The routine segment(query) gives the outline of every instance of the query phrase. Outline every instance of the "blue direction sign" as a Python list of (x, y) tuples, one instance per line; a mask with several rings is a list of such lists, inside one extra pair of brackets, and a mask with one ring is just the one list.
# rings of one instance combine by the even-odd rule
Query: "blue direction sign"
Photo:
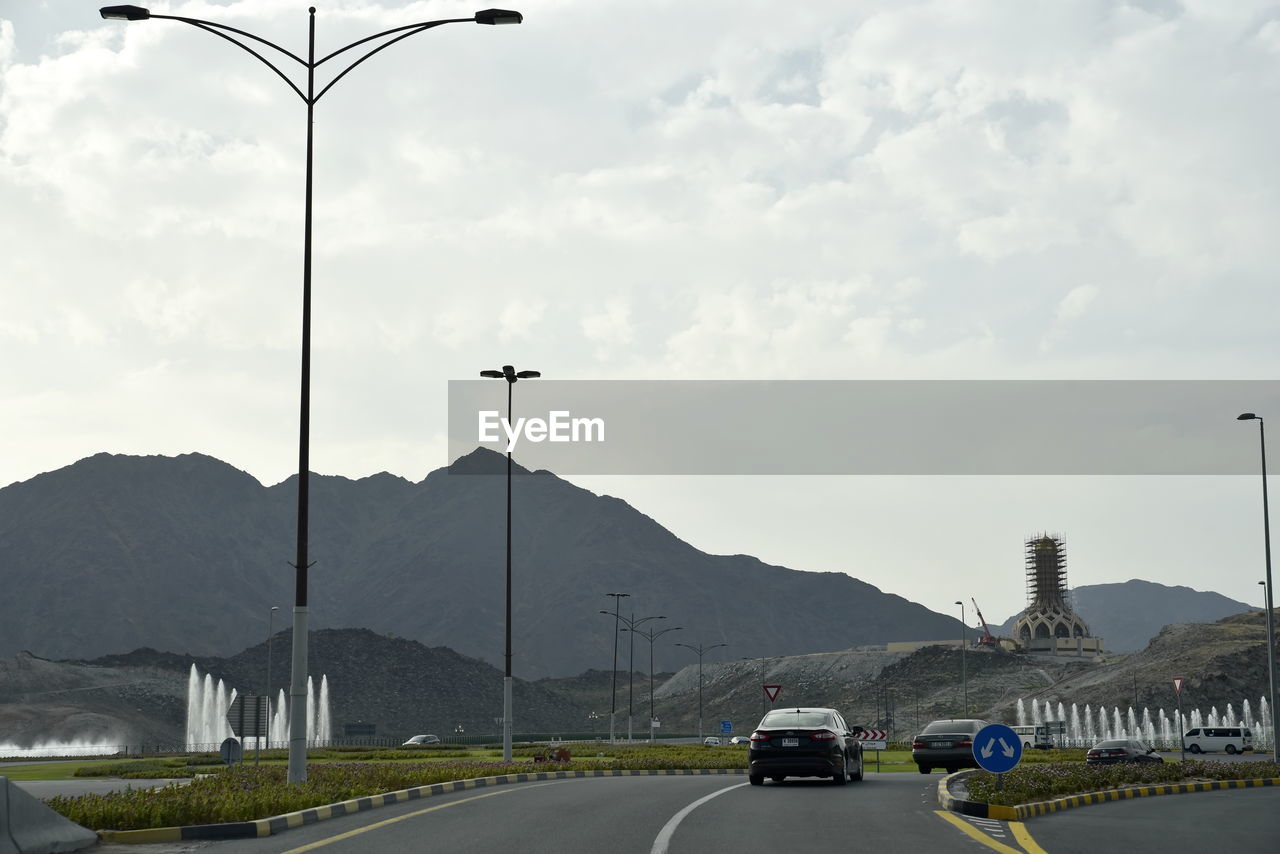
[(1022, 741), (1010, 727), (1000, 724), (989, 724), (978, 731), (973, 740), (972, 752), (980, 767), (992, 773), (1003, 773), (1009, 771), (1019, 763), (1022, 753)]
[(721, 732), (727, 734), (732, 732), (732, 725), (731, 721), (725, 720), (720, 721)]

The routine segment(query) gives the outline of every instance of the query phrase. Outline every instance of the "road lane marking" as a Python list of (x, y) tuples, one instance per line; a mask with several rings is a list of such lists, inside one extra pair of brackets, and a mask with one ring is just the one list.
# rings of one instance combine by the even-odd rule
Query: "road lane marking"
[(1003, 854), (1025, 854), (1018, 849), (1011, 847), (993, 839), (970, 823), (944, 810), (934, 810), (935, 814), (947, 821), (975, 840)]
[(1048, 854), (1031, 836), (1023, 822), (1009, 822), (1009, 826), (1018, 842), (1025, 850), (1029, 854)]
[(523, 787), (504, 789), (470, 797), (448, 803), (440, 804), (381, 821), (286, 851), (282, 854), (298, 854), (309, 851), (408, 819), (450, 807), (496, 796), (543, 786), (556, 785), (564, 781), (538, 783)]
[(666, 854), (672, 835), (682, 820), (695, 809), (710, 800), (732, 790), (748, 785), (748, 783), (740, 783), (711, 793), (689, 804), (674, 815), (667, 822), (655, 838), (650, 854)]

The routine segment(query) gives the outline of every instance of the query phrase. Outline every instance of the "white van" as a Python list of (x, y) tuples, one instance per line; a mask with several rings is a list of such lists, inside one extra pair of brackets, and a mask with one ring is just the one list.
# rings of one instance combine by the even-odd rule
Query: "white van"
[(1023, 743), (1023, 750), (1029, 750), (1033, 748), (1042, 749), (1052, 749), (1054, 745), (1048, 727), (1044, 725), (1033, 726), (1029, 725), (1019, 725), (1010, 727)]
[(1253, 737), (1250, 729), (1241, 727), (1203, 727), (1189, 730), (1183, 738), (1183, 744), (1186, 750), (1193, 753), (1224, 751), (1230, 755), (1253, 749)]

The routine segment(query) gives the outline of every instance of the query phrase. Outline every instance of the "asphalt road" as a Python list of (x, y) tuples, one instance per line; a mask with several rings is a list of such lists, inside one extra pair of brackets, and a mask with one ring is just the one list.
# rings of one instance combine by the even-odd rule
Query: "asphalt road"
[[(1020, 826), (940, 814), (934, 797), (941, 775), (897, 774), (868, 774), (866, 781), (839, 787), (821, 780), (792, 780), (753, 788), (740, 776), (612, 777), (523, 783), (465, 791), (325, 821), (262, 839), (146, 845), (145, 854), (301, 854), (304, 850), (338, 854), (429, 851), (540, 854), (741, 854), (810, 851), (868, 851), (911, 854), (997, 851), (1036, 854), (1127, 854), (1229, 851), (1233, 854), (1275, 854), (1280, 822), (1280, 789), (1270, 788), (1156, 797), (1085, 807), (1034, 819)], [(111, 845), (92, 849), (122, 854), (140, 848)], [(1020, 846), (1017, 832), (1031, 835), (1031, 847)]]

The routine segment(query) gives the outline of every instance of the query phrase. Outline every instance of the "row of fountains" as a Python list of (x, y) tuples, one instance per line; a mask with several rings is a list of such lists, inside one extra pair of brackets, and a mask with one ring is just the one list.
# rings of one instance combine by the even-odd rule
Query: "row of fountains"
[[(221, 678), (215, 682), (210, 673), (202, 675), (193, 663), (188, 677), (185, 743), (188, 751), (217, 751), (224, 740), (234, 736), (227, 721), (227, 713), (238, 694), (236, 689), (227, 687)], [(325, 746), (332, 739), (328, 678), (322, 675), (317, 693), (312, 677), (307, 677), (307, 746)], [(282, 688), (271, 706), (267, 739), (250, 738), (240, 739), (245, 748), (285, 748), (289, 741), (289, 722), (287, 698)]]
[(1154, 714), (1146, 706), (1138, 713), (1131, 705), (1124, 713), (1118, 705), (1110, 708), (1099, 706), (1095, 712), (1088, 703), (1082, 709), (1075, 703), (1030, 700), (1029, 705), (1019, 698), (1016, 705), (1017, 725), (1039, 725), (1051, 721), (1061, 721), (1065, 726), (1065, 734), (1054, 737), (1055, 744), (1065, 747), (1088, 747), (1104, 739), (1135, 738), (1159, 748), (1178, 749), (1181, 745), (1181, 735), (1196, 727), (1241, 726), (1252, 730), (1254, 751), (1270, 751), (1274, 743), (1274, 734), (1271, 729), (1270, 708), (1266, 697), (1260, 697), (1258, 714), (1254, 716), (1249, 699), (1245, 699), (1238, 714), (1230, 702), (1223, 713), (1213, 706), (1207, 715), (1196, 708), (1183, 715), (1180, 723), (1175, 709), (1170, 716), (1160, 707)]

